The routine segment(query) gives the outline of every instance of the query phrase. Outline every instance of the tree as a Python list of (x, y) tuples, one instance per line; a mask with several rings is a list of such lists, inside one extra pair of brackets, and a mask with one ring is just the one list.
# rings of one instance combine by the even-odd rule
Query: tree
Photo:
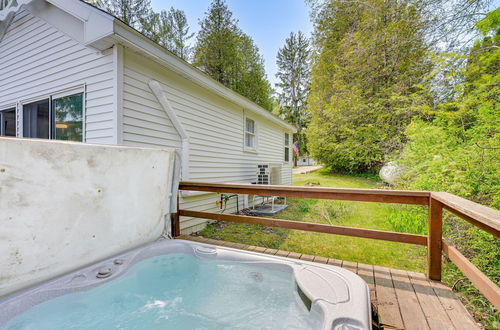
[(188, 61), (191, 51), (188, 42), (194, 35), (194, 33), (190, 33), (185, 13), (181, 10), (178, 10), (171, 7), (169, 11), (162, 10), (159, 14), (152, 11), (145, 17), (140, 19), (140, 23), (142, 27), (142, 33), (151, 39), (169, 50), (178, 56)]
[[(496, 9), (476, 24), (484, 36), (475, 42), (467, 57), (467, 64), (462, 70), (463, 82), (455, 86), (455, 99), (439, 105), (435, 115), (429, 118), (414, 118), (406, 131), (408, 140), (402, 152), (394, 160), (405, 170), (395, 188), (437, 191), (446, 191), (500, 210), (500, 28), (500, 9)], [(500, 244), (497, 238), (465, 222), (448, 215), (444, 224), (444, 235), (485, 274), (498, 283), (500, 276)], [(465, 297), (474, 308), (475, 315), (484, 318), (495, 309), (474, 289), (468, 284), (464, 284)], [(418, 209), (413, 210), (397, 214), (397, 223), (406, 224), (408, 218), (415, 218), (412, 214), (418, 214)], [(495, 328), (496, 319), (493, 312), (490, 320), (483, 320), (485, 328)], [(451, 272), (448, 282), (458, 281), (464, 275)], [(425, 233), (426, 214), (420, 214), (422, 232), (415, 233)], [(414, 232), (409, 228), (402, 228), (407, 232)]]
[(352, 1), (332, 0), (319, 11), (315, 24), (314, 43), (315, 49), (311, 77), (311, 91), (308, 97), (311, 120), (308, 130), (308, 148), (314, 158), (336, 170), (350, 172), (360, 172), (375, 171), (388, 155), (402, 148), (405, 141), (404, 130), (414, 115), (428, 111), (433, 105), (424, 81), (431, 68), (424, 34), (427, 22), (422, 16), (417, 2), (412, 1), (380, 0)]
[(136, 29), (153, 41), (166, 48), (178, 56), (186, 60), (190, 59), (191, 49), (188, 45), (188, 41), (194, 36), (194, 33), (190, 33), (185, 13), (181, 10), (178, 10), (171, 7), (169, 11), (162, 10), (158, 13), (153, 11), (151, 7), (150, 0), (85, 0), (90, 3), (110, 13), (118, 18), (128, 25)]
[(234, 90), (245, 96), (270, 112), (272, 109), (272, 101), (271, 97), (272, 91), (269, 83), (266, 77), (264, 66), (264, 59), (259, 53), (259, 49), (248, 35), (242, 33), (239, 38), (238, 50), (240, 74), (241, 74), (240, 79), (236, 78), (236, 82), (234, 86)]
[(233, 18), (232, 14), (223, 0), (213, 0), (204, 18), (200, 23), (201, 28), (198, 34), (193, 57), (193, 64), (224, 85), (238, 92), (266, 109), (271, 110), (271, 101), (270, 97), (271, 89), (265, 75), (263, 59), (251, 38), (243, 33), (237, 25), (237, 21)]
[(310, 53), (308, 40), (300, 31), (296, 34), (292, 32), (289, 37), (285, 40), (285, 45), (279, 49), (277, 56), (277, 61), (278, 71), (276, 76), (280, 81), (275, 85), (278, 89), (278, 98), (280, 105), (280, 115), (287, 121), (297, 127), (297, 132), (294, 136), (293, 140), (298, 143), (300, 153), (307, 153), (306, 142), (306, 138), (303, 130), (306, 128), (309, 121), (309, 114), (307, 110), (307, 98), (309, 83), (309, 75), (310, 71), (309, 64)]
[(170, 25), (168, 24), (167, 13), (164, 9), (159, 14), (151, 10), (148, 15), (140, 19), (141, 29), (141, 33), (148, 37), (148, 38), (162, 46), (167, 48), (170, 42), (171, 34), (172, 34)]
[(191, 49), (188, 45), (188, 41), (194, 36), (194, 33), (190, 33), (185, 13), (181, 10), (177, 10), (171, 7), (167, 15), (168, 25), (170, 26), (171, 36), (169, 45), (167, 48), (181, 58), (185, 60), (189, 60), (191, 53)]
[(141, 20), (143, 20), (149, 16), (151, 12), (151, 7), (150, 0), (97, 0), (96, 5), (102, 8), (121, 20), (126, 24), (137, 29), (141, 31), (142, 29)]

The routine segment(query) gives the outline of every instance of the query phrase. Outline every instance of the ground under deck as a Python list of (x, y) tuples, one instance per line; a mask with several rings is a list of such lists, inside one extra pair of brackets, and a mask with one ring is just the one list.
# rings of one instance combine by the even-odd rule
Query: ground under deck
[(474, 321), (463, 305), (450, 289), (442, 283), (428, 280), (424, 274), (352, 262), (273, 249), (215, 240), (197, 236), (183, 236), (177, 238), (211, 244), (274, 255), (339, 266), (354, 272), (363, 278), (368, 284), (373, 305), (377, 308), (381, 322), (389, 329), (480, 329)]

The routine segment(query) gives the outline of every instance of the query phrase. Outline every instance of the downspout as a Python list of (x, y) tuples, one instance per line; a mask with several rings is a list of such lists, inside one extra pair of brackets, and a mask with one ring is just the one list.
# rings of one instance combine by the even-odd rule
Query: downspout
[(148, 84), (151, 90), (164, 110), (179, 135), (181, 139), (181, 171), (180, 175), (182, 180), (186, 181), (189, 180), (189, 139), (187, 134), (181, 123), (177, 117), (173, 109), (170, 104), (166, 95), (163, 91), (161, 87), (160, 83), (155, 80), (150, 80)]
[[(181, 157), (181, 172), (180, 174), (181, 180), (188, 181), (189, 179), (189, 138), (184, 128), (175, 113), (165, 93), (162, 89), (160, 83), (155, 80), (150, 80), (148, 84), (151, 90), (164, 110), (179, 135), (181, 139), (181, 148), (180, 153)], [(181, 191), (180, 194), (184, 197), (211, 194), (213, 193), (211, 192)]]

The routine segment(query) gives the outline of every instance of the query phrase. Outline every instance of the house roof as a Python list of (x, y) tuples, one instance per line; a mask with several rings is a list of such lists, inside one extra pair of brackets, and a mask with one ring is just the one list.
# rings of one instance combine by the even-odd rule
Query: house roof
[(114, 16), (82, 0), (16, 0), (19, 5), (9, 8), (9, 4), (0, 9), (0, 42), (2, 35), (2, 31), (6, 30), (14, 13), (23, 6), (32, 7), (40, 6), (40, 2), (46, 2), (73, 16), (83, 22), (84, 31), (82, 40), (78, 40), (83, 44), (100, 50), (104, 50), (118, 43), (143, 54), (163, 66), (198, 85), (240, 106), (245, 109), (270, 121), (290, 131), (296, 132), (296, 128), (243, 96), (218, 82), (202, 71), (151, 40), (136, 30)]

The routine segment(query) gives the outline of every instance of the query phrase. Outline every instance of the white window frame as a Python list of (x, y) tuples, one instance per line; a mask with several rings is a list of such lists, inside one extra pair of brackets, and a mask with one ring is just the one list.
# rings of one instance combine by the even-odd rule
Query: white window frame
[[(23, 137), (23, 128), (24, 123), (23, 118), (23, 109), (24, 105), (48, 99), (49, 101), (49, 140), (55, 140), (52, 136), (52, 117), (53, 119), (52, 110), (53, 112), (52, 105), (53, 100), (67, 96), (82, 93), (82, 142), (86, 142), (86, 84), (81, 84), (79, 85), (59, 90), (51, 93), (43, 94), (36, 96), (23, 99), (18, 102), (19, 106), (20, 107), (16, 107), (16, 115), (20, 114), (19, 119), (19, 128), (16, 132), (16, 136)], [(0, 109), (4, 109), (1, 106)]]
[[(249, 152), (256, 153), (258, 148), (258, 128), (257, 121), (254, 117), (244, 116), (243, 129), (243, 148), (245, 152)], [(249, 134), (253, 135), (254, 146), (252, 147), (247, 146), (247, 134)], [(254, 132), (251, 132), (247, 131), (247, 120), (249, 120), (253, 121), (254, 125)]]

